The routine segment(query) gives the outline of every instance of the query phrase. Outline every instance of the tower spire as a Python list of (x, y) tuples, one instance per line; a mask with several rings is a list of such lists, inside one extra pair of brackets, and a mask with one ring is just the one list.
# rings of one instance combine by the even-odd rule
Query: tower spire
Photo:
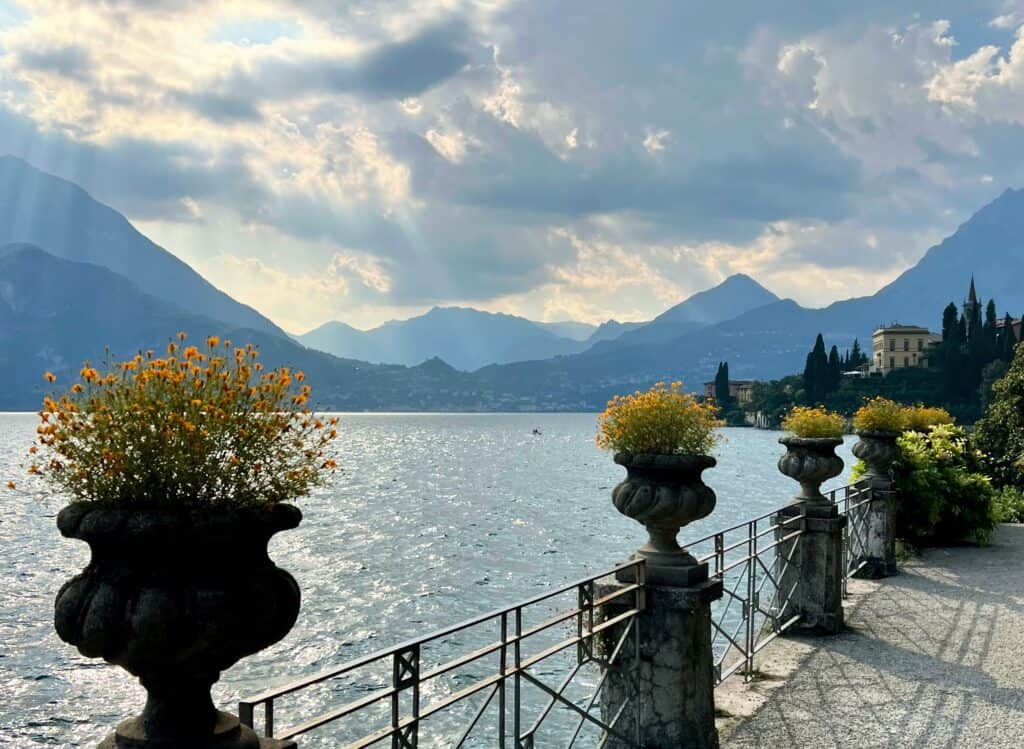
[(971, 304), (978, 304), (977, 293), (976, 295), (975, 279), (973, 273), (972, 275), (970, 285), (969, 295), (968, 300)]

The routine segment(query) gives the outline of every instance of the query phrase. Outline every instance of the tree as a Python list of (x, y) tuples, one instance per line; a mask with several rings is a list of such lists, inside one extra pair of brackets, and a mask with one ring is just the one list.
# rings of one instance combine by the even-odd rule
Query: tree
[(716, 373), (714, 385), (716, 403), (723, 412), (728, 411), (732, 404), (732, 398), (730, 393), (728, 363), (726, 362), (720, 362)]
[(848, 365), (851, 370), (861, 366), (867, 362), (867, 358), (860, 348), (859, 340), (855, 338), (850, 355)]
[(834, 392), (838, 389), (842, 378), (842, 366), (837, 346), (833, 345), (829, 354), (828, 363), (828, 390), (826, 394)]
[(994, 351), (996, 344), (997, 332), (998, 324), (997, 309), (994, 299), (988, 301), (986, 309), (983, 331), (984, 338)]
[(1014, 486), (1024, 490), (1024, 346), (1019, 346), (1016, 350), (1013, 361), (1007, 373), (993, 385), (991, 402), (983, 418), (976, 424), (973, 434), (975, 444), (982, 453), (986, 471), (997, 487)]
[(996, 359), (986, 364), (982, 370), (981, 377), (981, 383), (979, 387), (979, 394), (981, 406), (987, 409), (993, 399), (993, 389), (996, 382), (1006, 375), (1009, 365), (1001, 359)]
[(1017, 341), (1014, 331), (1012, 319), (1008, 312), (1004, 318), (1002, 327), (1000, 331), (997, 346), (997, 355), (1000, 360), (1008, 364), (1012, 361)]
[(955, 303), (951, 302), (943, 311), (942, 326), (942, 332), (943, 342), (952, 342), (958, 337), (959, 331), (959, 314), (958, 309)]
[(829, 360), (822, 335), (818, 333), (813, 350), (808, 355), (803, 376), (804, 388), (808, 402), (818, 404), (823, 401), (829, 390)]

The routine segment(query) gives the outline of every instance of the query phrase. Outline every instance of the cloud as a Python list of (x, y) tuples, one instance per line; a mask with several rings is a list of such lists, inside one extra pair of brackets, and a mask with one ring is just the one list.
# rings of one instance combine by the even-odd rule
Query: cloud
[(983, 121), (1024, 124), (1024, 23), (1017, 31), (1016, 39), (1006, 55), (1001, 55), (1001, 49), (993, 45), (983, 46), (965, 58), (942, 67), (926, 84), (929, 99), (948, 106), (958, 112)]
[(192, 96), (233, 96), (255, 101), (297, 99), (311, 94), (354, 93), (372, 97), (402, 99), (420, 95), (455, 75), (470, 62), (468, 32), (464, 25), (456, 22), (443, 24), (422, 30), (410, 38), (383, 44), (360, 55), (344, 54), (327, 50), (309, 53), (299, 45), (291, 45), (281, 54), (267, 52), (261, 57), (244, 63), (211, 82), (202, 82)]
[(66, 46), (45, 48), (23, 49), (18, 52), (16, 63), (23, 70), (51, 73), (75, 80), (84, 81), (92, 77), (92, 59), (90, 51), (81, 45), (71, 44)]
[(1005, 51), (1007, 21), (988, 22), (1022, 9), (988, 0), (970, 13), (953, 0), (939, 0), (922, 15), (902, 0), (807, 4), (783, 0), (767, 15), (761, 2), (701, 6), (658, 0), (638, 6), (601, 1), (569, 14), (558, 3), (443, 0), (226, 0), (222, 3), (120, 0), (96, 4), (67, 2), (28, 3), (23, 14), (0, 26), (0, 148), (84, 185), (206, 273), (213, 282), (297, 330), (324, 321), (325, 314), (366, 325), (434, 304), (469, 304), (536, 317), (649, 318), (675, 300), (742, 269), (807, 303), (867, 291), (891, 277), (991, 193), (1024, 178), (1020, 161), (1016, 45)]

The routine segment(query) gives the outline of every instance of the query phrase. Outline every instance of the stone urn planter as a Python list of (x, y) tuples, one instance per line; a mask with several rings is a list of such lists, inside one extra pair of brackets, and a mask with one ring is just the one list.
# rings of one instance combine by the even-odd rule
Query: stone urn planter
[(627, 477), (612, 490), (613, 503), (618, 511), (644, 525), (648, 532), (648, 540), (633, 557), (646, 559), (646, 581), (652, 584), (685, 586), (699, 582), (707, 576), (706, 565), (699, 565), (695, 558), (679, 546), (676, 538), (680, 528), (711, 513), (716, 503), (715, 492), (702, 481), (702, 472), (716, 465), (716, 459), (705, 455), (638, 454), (619, 452), (614, 455), (615, 462), (626, 469)]
[(802, 503), (808, 511), (833, 506), (821, 492), (820, 487), (823, 482), (841, 474), (844, 466), (843, 460), (835, 454), (835, 449), (844, 442), (842, 438), (823, 437), (809, 438), (788, 436), (780, 438), (779, 442), (787, 448), (787, 452), (780, 458), (778, 465), (780, 472), (799, 482), (801, 486), (801, 493), (794, 498), (794, 505)]
[(270, 561), (266, 545), (275, 533), (296, 527), (302, 518), (299, 509), (286, 503), (253, 508), (176, 508), (108, 507), (82, 502), (64, 507), (56, 521), (63, 536), (88, 542), (93, 557), (84, 571), (64, 584), (56, 598), (55, 625), (58, 635), (88, 657), (105, 659), (138, 677), (148, 694), (142, 715), (124, 721), (99, 747), (162, 749), (257, 749), (260, 740), (235, 717), (216, 710), (209, 691), (224, 669), (282, 639), (294, 624), (300, 607), (300, 591), (293, 577)]
[(854, 445), (852, 449), (853, 454), (867, 465), (866, 477), (872, 478), (873, 484), (883, 480), (887, 487), (890, 480), (890, 467), (899, 453), (899, 448), (897, 444), (899, 433), (878, 431), (862, 431), (858, 433), (859, 440)]

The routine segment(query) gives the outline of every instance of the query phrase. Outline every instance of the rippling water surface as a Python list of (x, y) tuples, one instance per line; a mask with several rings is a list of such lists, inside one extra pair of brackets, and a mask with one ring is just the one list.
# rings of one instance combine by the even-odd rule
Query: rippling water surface
[[(616, 565), (645, 539), (640, 526), (614, 512), (609, 494), (624, 472), (594, 446), (595, 415), (361, 415), (343, 415), (340, 445), (343, 467), (329, 486), (300, 503), (306, 518), (297, 530), (277, 535), (271, 545), (272, 557), (299, 580), (304, 601), (297, 625), (283, 642), (234, 666), (214, 689), (220, 707), (231, 710), (238, 696), (336, 665), (363, 654), (522, 599)], [(0, 746), (39, 747), (96, 745), (118, 720), (140, 711), (145, 692), (124, 671), (80, 656), (57, 638), (52, 629), (52, 600), (61, 583), (88, 563), (88, 546), (60, 538), (53, 520), (62, 503), (57, 496), (43, 504), (6, 492), (0, 526)], [(777, 472), (777, 433), (727, 428), (716, 467), (704, 475), (719, 497), (712, 516), (683, 530), (683, 537), (695, 538), (782, 506), (798, 486)], [(34, 434), (35, 416), (0, 414), (0, 479), (17, 478), (18, 465)], [(338, 692), (323, 691), (289, 703), (297, 713), (308, 716), (369, 687), (349, 680)], [(302, 747), (338, 745), (340, 736), (327, 728), (301, 742)], [(839, 450), (849, 466), (853, 463), (847, 445)]]

